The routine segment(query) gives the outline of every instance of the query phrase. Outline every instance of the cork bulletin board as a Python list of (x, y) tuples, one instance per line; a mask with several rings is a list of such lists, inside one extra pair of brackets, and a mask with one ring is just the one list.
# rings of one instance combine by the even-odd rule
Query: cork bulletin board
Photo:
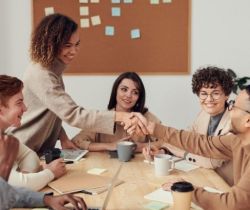
[(81, 46), (78, 55), (70, 65), (66, 73), (69, 74), (118, 74), (125, 71), (135, 71), (141, 74), (188, 74), (190, 65), (189, 63), (190, 59), (190, 0), (33, 0), (33, 19), (34, 27), (47, 14), (55, 12), (65, 14), (78, 22), (81, 40)]

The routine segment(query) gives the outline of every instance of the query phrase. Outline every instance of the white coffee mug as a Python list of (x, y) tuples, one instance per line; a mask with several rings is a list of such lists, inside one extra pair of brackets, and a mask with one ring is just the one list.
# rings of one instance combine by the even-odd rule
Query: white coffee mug
[(166, 154), (159, 154), (154, 156), (155, 175), (158, 176), (165, 176), (169, 174), (169, 172), (173, 170), (174, 169), (174, 165), (175, 163), (171, 156)]

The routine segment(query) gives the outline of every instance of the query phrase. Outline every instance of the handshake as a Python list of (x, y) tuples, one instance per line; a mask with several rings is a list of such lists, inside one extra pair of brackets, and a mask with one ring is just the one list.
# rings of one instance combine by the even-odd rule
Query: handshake
[(155, 124), (147, 120), (141, 113), (137, 112), (125, 113), (127, 112), (116, 112), (116, 121), (120, 122), (124, 127), (124, 130), (131, 136), (135, 135), (138, 136), (143, 136), (147, 135), (152, 134), (154, 130)]

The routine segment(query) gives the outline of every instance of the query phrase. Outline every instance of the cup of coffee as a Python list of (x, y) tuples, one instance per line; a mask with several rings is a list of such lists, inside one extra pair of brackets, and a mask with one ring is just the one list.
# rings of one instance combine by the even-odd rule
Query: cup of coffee
[(174, 206), (173, 210), (190, 210), (191, 204), (192, 191), (194, 190), (193, 186), (191, 183), (183, 181), (184, 182), (177, 182), (172, 185), (171, 189), (173, 198)]
[(118, 143), (117, 146), (118, 159), (121, 161), (125, 162), (129, 161), (132, 157), (135, 151), (137, 146), (134, 142), (128, 141), (122, 141)]
[(155, 175), (158, 176), (164, 176), (168, 175), (170, 171), (174, 169), (174, 159), (173, 161), (172, 156), (165, 154), (159, 154), (154, 156)]

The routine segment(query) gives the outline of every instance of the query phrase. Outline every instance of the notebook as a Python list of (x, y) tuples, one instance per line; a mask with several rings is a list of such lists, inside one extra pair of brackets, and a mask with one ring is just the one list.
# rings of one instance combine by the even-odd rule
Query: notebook
[(101, 207), (89, 207), (86, 209), (91, 210), (106, 210), (111, 196), (113, 189), (116, 185), (117, 179), (121, 170), (123, 163), (121, 163), (118, 168), (115, 174), (111, 180), (108, 187), (108, 191), (105, 198), (103, 203)]
[[(98, 194), (103, 192), (107, 190), (112, 178), (109, 177), (90, 174), (84, 171), (74, 171), (73, 169), (69, 169), (65, 175), (59, 179), (52, 181), (47, 185), (56, 191), (61, 194), (71, 193), (78, 192), (82, 192), (88, 194)], [(114, 184), (118, 185), (124, 182), (121, 180), (116, 180)]]

